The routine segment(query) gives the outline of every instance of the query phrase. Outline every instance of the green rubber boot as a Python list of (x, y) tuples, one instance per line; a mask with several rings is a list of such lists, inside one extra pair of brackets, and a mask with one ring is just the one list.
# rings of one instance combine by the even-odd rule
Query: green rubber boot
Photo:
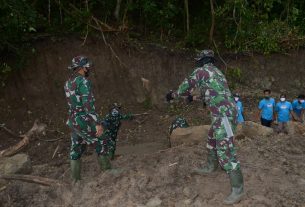
[(199, 174), (208, 174), (213, 172), (217, 170), (218, 166), (218, 162), (217, 155), (215, 150), (210, 150), (208, 151), (207, 160), (207, 165), (202, 168), (195, 169), (194, 172), (194, 173)]
[(109, 155), (110, 159), (113, 160), (114, 160), (115, 156), (115, 151), (114, 150), (110, 152)]
[(236, 170), (234, 170), (229, 173), (230, 180), (231, 184), (231, 194), (224, 200), (224, 204), (228, 204), (229, 205), (237, 203), (241, 200), (244, 194), (243, 183), (243, 177), (242, 173), (240, 169)]
[(103, 171), (107, 171), (105, 170), (111, 169), (110, 157), (108, 156), (102, 155), (104, 156), (98, 156), (98, 161), (100, 166), (102, 170)]
[(80, 180), (81, 178), (80, 173), (81, 175), (81, 160), (79, 159), (77, 160), (72, 160), (70, 161), (71, 169), (71, 173), (73, 181), (76, 182)]

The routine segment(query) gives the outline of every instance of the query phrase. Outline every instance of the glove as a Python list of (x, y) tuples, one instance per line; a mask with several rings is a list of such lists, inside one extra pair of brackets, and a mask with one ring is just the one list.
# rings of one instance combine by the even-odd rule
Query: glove
[(168, 103), (172, 100), (174, 99), (173, 96), (173, 92), (171, 89), (170, 92), (166, 94), (166, 100)]
[(104, 129), (108, 129), (110, 126), (110, 124), (106, 121), (102, 121), (101, 124), (102, 125)]
[(192, 95), (188, 95), (187, 100), (188, 103), (191, 103), (194, 99)]

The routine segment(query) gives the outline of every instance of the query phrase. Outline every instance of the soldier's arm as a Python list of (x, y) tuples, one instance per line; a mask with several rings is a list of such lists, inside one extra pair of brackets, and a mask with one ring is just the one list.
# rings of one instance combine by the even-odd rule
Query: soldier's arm
[(120, 120), (129, 120), (133, 119), (133, 114), (129, 113), (127, 114), (121, 114), (120, 116)]
[(84, 80), (80, 85), (79, 91), (80, 93), (83, 107), (87, 114), (89, 118), (97, 124), (99, 125), (102, 124), (102, 121), (97, 113), (96, 113), (94, 104), (94, 100), (92, 94), (92, 90), (90, 81)]
[(175, 95), (180, 96), (189, 96), (191, 93), (192, 89), (194, 89), (199, 81), (203, 79), (203, 77), (204, 73), (199, 69), (196, 69), (191, 75), (182, 82), (178, 88), (178, 89)]

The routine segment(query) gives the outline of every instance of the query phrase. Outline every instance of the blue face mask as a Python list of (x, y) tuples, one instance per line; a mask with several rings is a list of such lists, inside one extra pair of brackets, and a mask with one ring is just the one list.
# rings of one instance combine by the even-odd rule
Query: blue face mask
[(119, 111), (116, 109), (112, 109), (111, 114), (113, 116), (118, 116), (119, 115)]

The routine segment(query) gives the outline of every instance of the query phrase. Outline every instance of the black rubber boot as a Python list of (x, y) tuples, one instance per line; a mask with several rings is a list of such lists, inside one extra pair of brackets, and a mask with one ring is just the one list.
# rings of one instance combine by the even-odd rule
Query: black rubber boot
[(76, 160), (72, 160), (70, 161), (71, 169), (71, 173), (73, 181), (76, 182), (80, 180), (81, 178), (80, 174), (81, 172), (81, 163), (80, 159)]
[(110, 157), (105, 155), (101, 156), (98, 156), (98, 161), (100, 166), (103, 171), (105, 171), (109, 169), (111, 169)]
[(229, 173), (230, 180), (231, 186), (231, 194), (224, 200), (224, 204), (228, 204), (229, 205), (237, 203), (241, 200), (244, 194), (244, 191), (243, 186), (244, 188), (243, 181), (243, 177), (242, 173), (240, 169), (236, 170), (234, 170)]
[(194, 172), (194, 173), (199, 174), (208, 174), (213, 172), (217, 170), (218, 166), (218, 162), (217, 155), (215, 150), (210, 150), (208, 151), (207, 160), (207, 165), (202, 168), (195, 169)]

